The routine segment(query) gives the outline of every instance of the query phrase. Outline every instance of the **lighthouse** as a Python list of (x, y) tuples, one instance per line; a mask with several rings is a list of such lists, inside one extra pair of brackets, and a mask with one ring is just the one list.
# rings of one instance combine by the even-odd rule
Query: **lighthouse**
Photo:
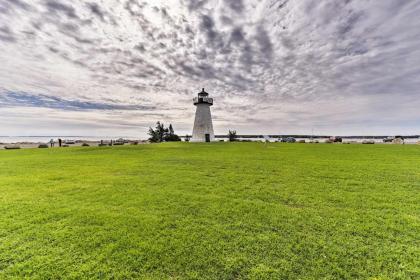
[(193, 99), (193, 102), (196, 107), (195, 122), (194, 120), (193, 135), (191, 141), (194, 142), (209, 142), (214, 141), (215, 137), (214, 138), (214, 133), (211, 114), (210, 108), (213, 104), (213, 98), (210, 98), (208, 93), (203, 88), (201, 92), (198, 93), (198, 96)]

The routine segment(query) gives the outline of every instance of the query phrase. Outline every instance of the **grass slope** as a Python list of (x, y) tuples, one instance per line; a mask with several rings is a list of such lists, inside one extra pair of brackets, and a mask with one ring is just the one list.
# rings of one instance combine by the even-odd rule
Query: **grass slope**
[(196, 144), (178, 143), (170, 144), (93, 148), (68, 148), (64, 149), (0, 151), (0, 278), (65, 279), (95, 278), (192, 279), (420, 279), (420, 147), (412, 145), (335, 145), (235, 143)]

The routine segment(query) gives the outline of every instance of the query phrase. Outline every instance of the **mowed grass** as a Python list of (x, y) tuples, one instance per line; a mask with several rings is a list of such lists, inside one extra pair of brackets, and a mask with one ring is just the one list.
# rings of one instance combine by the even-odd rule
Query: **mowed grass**
[(413, 145), (360, 145), (229, 143), (199, 144), (178, 143), (115, 147), (93, 147), (0, 151), (0, 278), (57, 279), (129, 279), (133, 278), (150, 279), (420, 279), (420, 147)]

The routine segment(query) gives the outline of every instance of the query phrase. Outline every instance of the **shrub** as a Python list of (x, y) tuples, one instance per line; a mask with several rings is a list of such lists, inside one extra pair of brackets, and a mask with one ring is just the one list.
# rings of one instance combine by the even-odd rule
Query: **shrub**
[(165, 136), (164, 140), (167, 142), (176, 142), (181, 141), (181, 139), (178, 135), (174, 134), (169, 134)]
[(108, 144), (103, 143), (99, 143), (98, 146), (100, 147), (104, 146), (108, 146)]
[(83, 143), (81, 146), (87, 147), (91, 146), (87, 143)]
[(228, 135), (229, 141), (232, 142), (236, 141), (237, 136), (237, 132), (234, 130), (230, 131), (232, 130), (229, 130)]
[(135, 141), (131, 142), (131, 145), (138, 145), (140, 143), (138, 141)]
[(63, 147), (69, 147), (69, 145), (68, 144), (64, 144), (64, 145), (61, 146)]
[(46, 144), (41, 144), (37, 147), (40, 148), (48, 148), (48, 145)]

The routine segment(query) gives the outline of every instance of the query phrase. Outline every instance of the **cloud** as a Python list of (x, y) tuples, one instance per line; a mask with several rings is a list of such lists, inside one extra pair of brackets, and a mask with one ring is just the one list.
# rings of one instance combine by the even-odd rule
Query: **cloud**
[(12, 43), (16, 42), (15, 36), (14, 35), (9, 28), (10, 27), (4, 26), (6, 27), (0, 27), (0, 41)]
[[(419, 19), (420, 5), (417, 1), (358, 1), (310, 0), (306, 1), (248, 0), (182, 0), (171, 2), (160, 0), (153, 1), (115, 0), (66, 1), (60, 0), (9, 1), (0, 0), (0, 42), (2, 46), (0, 70), (1, 104), (8, 107), (72, 112), (93, 111), (104, 116), (118, 109), (121, 123), (135, 110), (139, 123), (152, 123), (163, 116), (189, 133), (195, 111), (190, 99), (204, 86), (216, 98), (213, 110), (216, 117), (215, 127), (219, 134), (238, 125), (243, 133), (306, 133), (314, 127), (319, 127), (325, 133), (337, 133), (341, 131), (351, 134), (365, 131), (363, 119), (372, 127), (376, 122), (378, 134), (389, 133), (398, 130), (398, 123), (408, 132), (418, 132), (420, 128), (416, 121), (420, 116), (411, 106), (419, 105), (420, 43)], [(389, 119), (390, 110), (385, 109), (390, 107), (395, 118), (388, 130), (383, 120)], [(96, 118), (90, 124), (94, 127)]]
[(98, 17), (101, 21), (106, 22), (106, 19), (108, 15), (105, 11), (103, 11), (101, 7), (96, 3), (86, 3), (87, 6), (94, 15)]
[(65, 110), (75, 111), (84, 110), (136, 110), (149, 111), (157, 108), (154, 106), (149, 106), (133, 105), (110, 103), (104, 103), (76, 100), (67, 100), (59, 97), (43, 95), (38, 95), (22, 92), (4, 92), (0, 97), (0, 105), (3, 107), (30, 107), (45, 108)]
[(54, 0), (47, 0), (45, 3), (46, 9), (47, 7), (48, 12), (59, 15), (64, 15), (72, 19), (79, 19), (79, 17), (76, 13), (75, 9), (71, 6), (64, 3), (60, 1)]

